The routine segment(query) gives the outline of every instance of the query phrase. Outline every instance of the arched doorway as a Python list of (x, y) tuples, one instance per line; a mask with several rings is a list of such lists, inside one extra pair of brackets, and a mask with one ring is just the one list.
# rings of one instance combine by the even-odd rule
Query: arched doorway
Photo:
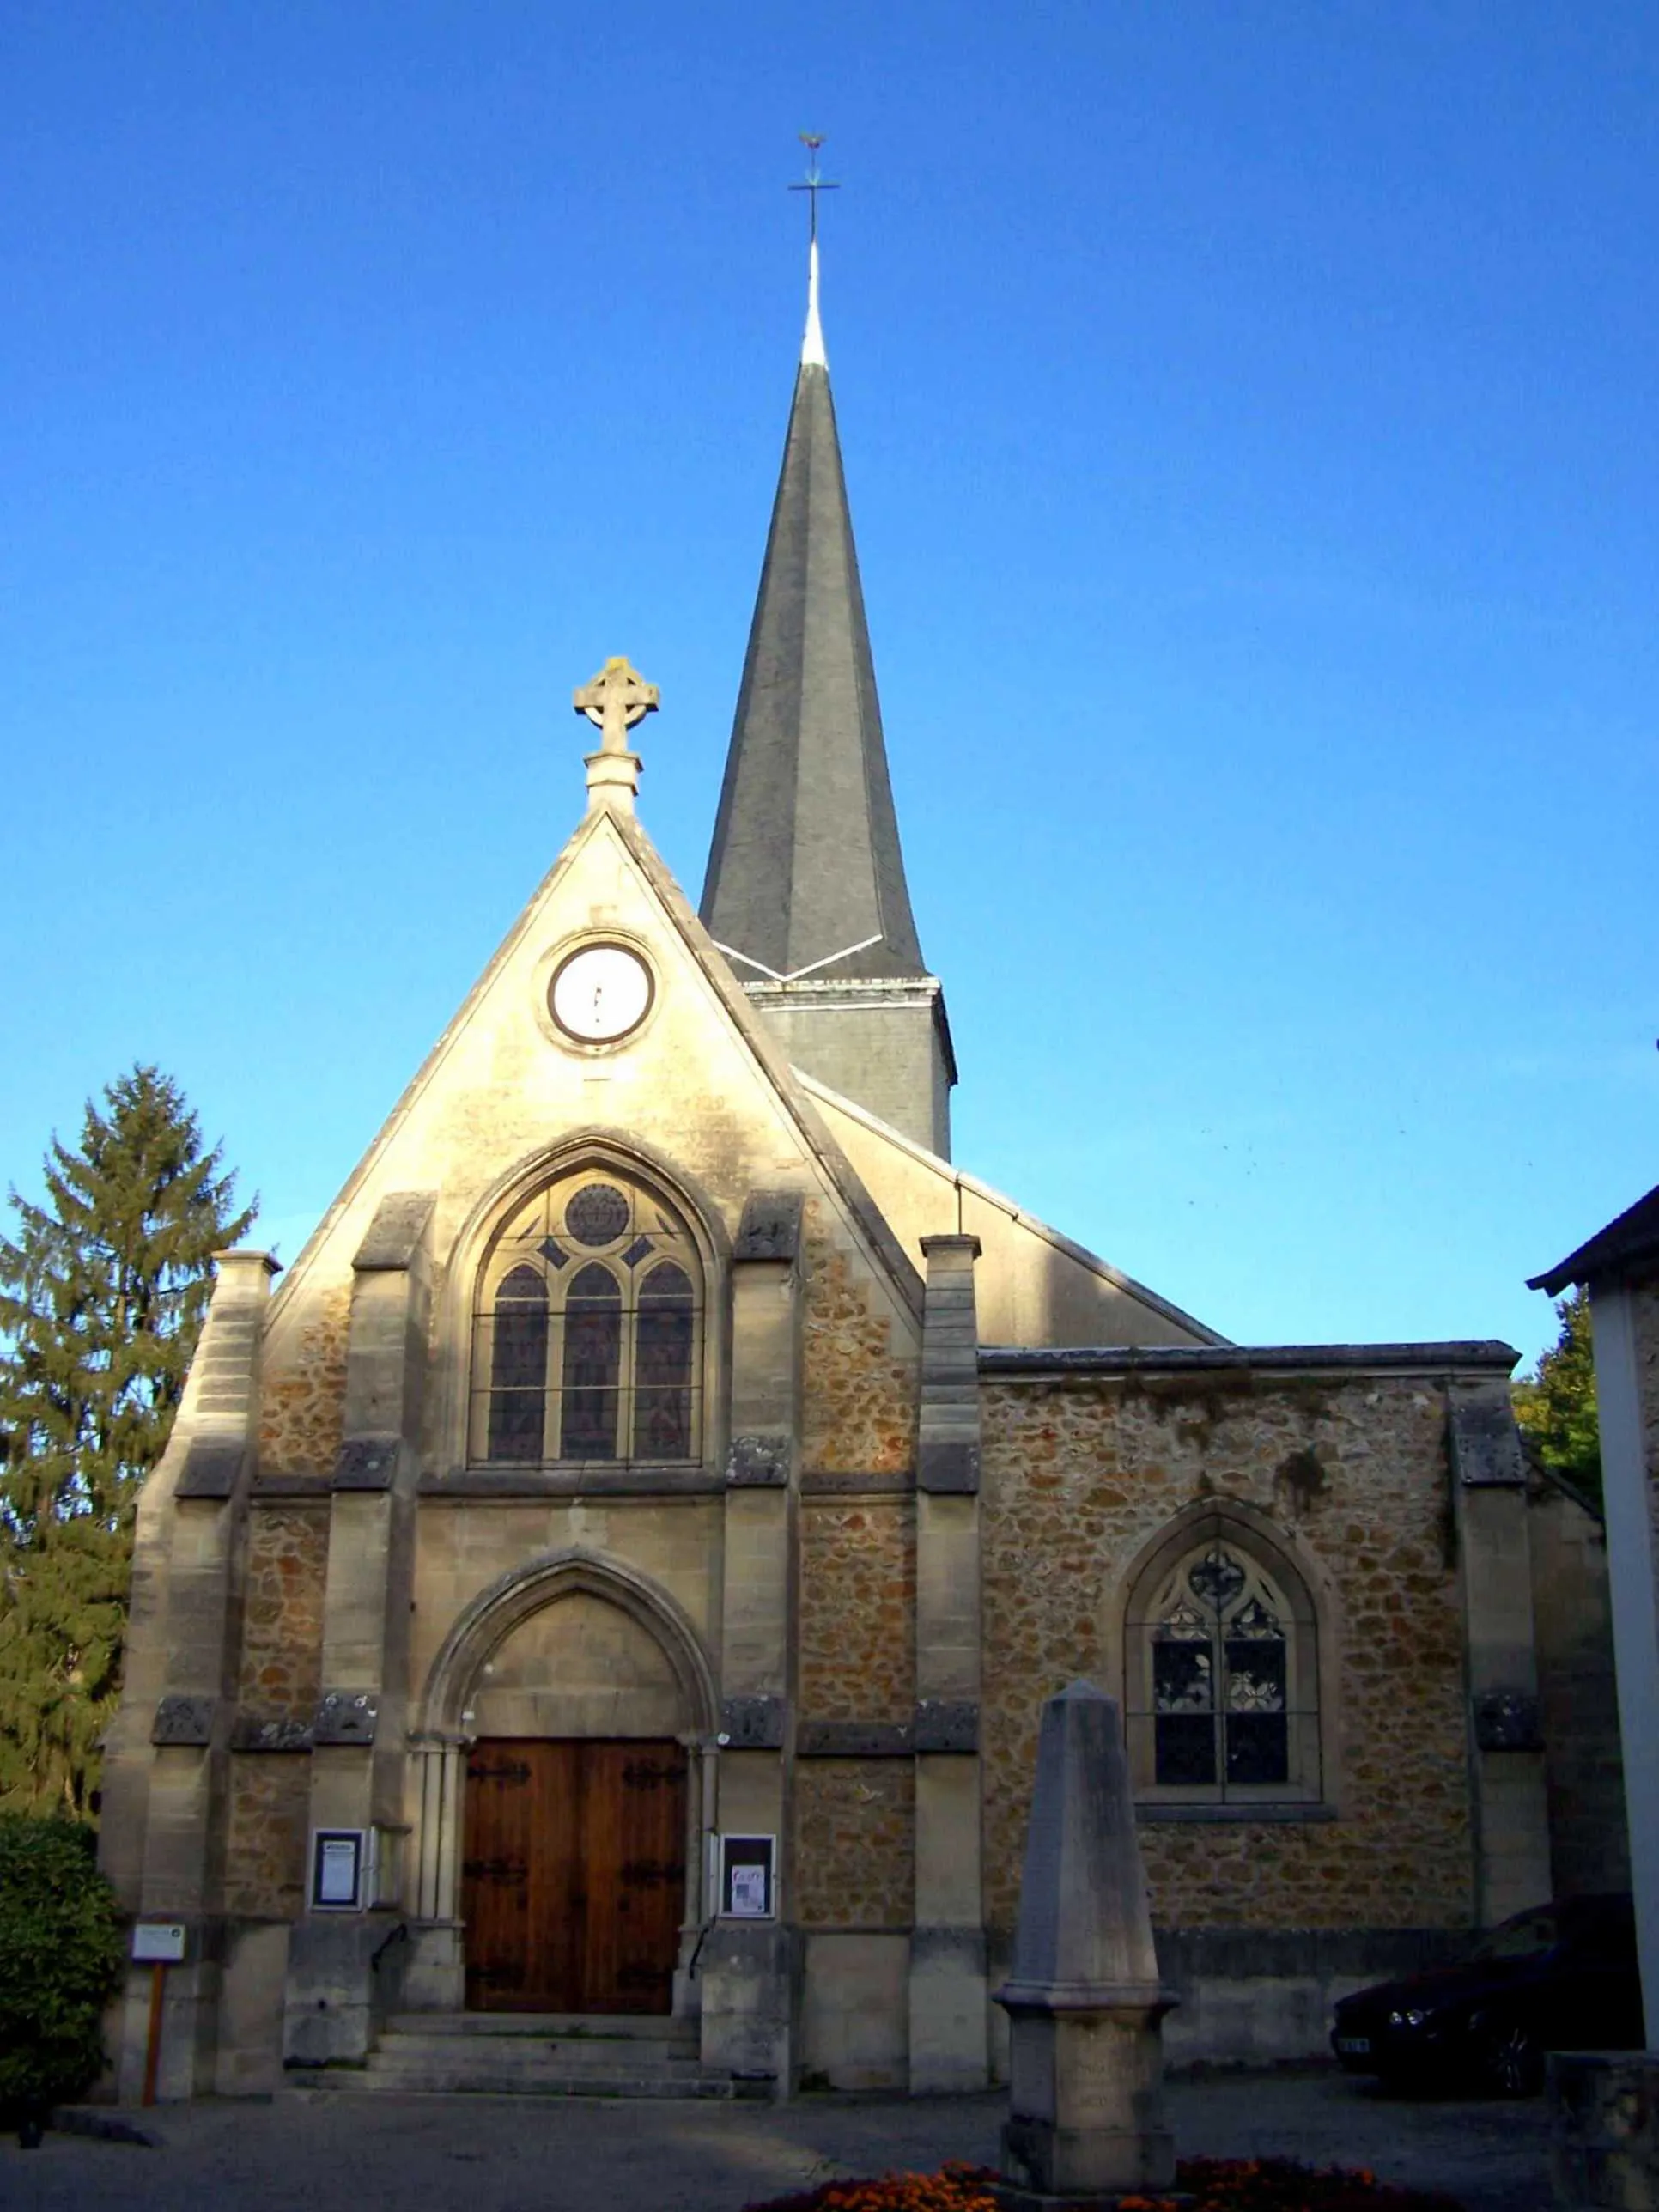
[(630, 1571), (589, 1555), (566, 1555), (512, 1577), (468, 1611), (435, 1668), (428, 1711), (459, 1722), (454, 1902), (463, 1931), (465, 2005), (471, 2010), (568, 2014), (669, 2014), (674, 2008), (676, 1977), (700, 1915), (701, 1747), (708, 1738), (711, 1686), (695, 1635), (672, 1603)]

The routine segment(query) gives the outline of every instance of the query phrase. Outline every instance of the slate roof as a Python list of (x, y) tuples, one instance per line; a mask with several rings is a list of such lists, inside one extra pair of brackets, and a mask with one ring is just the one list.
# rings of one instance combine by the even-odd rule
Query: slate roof
[[(809, 356), (799, 368), (700, 912), (713, 938), (784, 979), (812, 964), (817, 976), (903, 977), (927, 974), (908, 895), (828, 370)], [(752, 981), (755, 971), (739, 962), (737, 973)]]
[(1556, 1297), (1567, 1285), (1620, 1279), (1632, 1274), (1659, 1273), (1659, 1185), (1655, 1188), (1549, 1271), (1530, 1279), (1528, 1285)]

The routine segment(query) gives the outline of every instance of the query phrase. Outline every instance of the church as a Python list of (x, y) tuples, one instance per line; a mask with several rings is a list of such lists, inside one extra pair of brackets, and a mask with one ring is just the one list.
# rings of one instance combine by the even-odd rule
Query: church
[(1499, 1341), (1238, 1346), (952, 1162), (953, 1037), (908, 895), (820, 321), (814, 243), (805, 333), (701, 906), (669, 876), (637, 810), (659, 691), (619, 658), (578, 689), (586, 795), (569, 840), (294, 1264), (228, 1251), (172, 1443), (140, 1505), (124, 1700), (106, 1749), (101, 1860), (137, 1924), (112, 2039), (120, 2096), (263, 2094), (277, 2086), (732, 2096), (831, 2087), (968, 2092), (1006, 2079), (1005, 1977), (1042, 1701), (1085, 1675), (1120, 1701), (1177, 2057), (1281, 2058), (1322, 2050), (1331, 1999), (1547, 1897), (1623, 1879), (1599, 1524), (1524, 1460)]

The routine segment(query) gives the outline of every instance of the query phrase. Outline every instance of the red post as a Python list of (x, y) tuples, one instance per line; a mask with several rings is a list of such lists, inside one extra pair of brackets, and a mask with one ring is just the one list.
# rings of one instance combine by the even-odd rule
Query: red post
[(153, 1962), (142, 2105), (147, 2107), (154, 2106), (156, 2100), (167, 1966), (164, 1961)]

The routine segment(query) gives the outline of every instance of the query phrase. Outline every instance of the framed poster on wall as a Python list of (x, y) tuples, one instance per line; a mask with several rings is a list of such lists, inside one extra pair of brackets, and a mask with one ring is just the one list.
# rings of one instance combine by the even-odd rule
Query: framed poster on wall
[(313, 1911), (362, 1911), (368, 1903), (371, 1874), (368, 1831), (356, 1830), (317, 1830), (313, 1834), (308, 1903)]
[(736, 1919), (769, 1919), (775, 1917), (775, 1836), (722, 1835), (720, 1838), (719, 1912), (722, 1917)]

